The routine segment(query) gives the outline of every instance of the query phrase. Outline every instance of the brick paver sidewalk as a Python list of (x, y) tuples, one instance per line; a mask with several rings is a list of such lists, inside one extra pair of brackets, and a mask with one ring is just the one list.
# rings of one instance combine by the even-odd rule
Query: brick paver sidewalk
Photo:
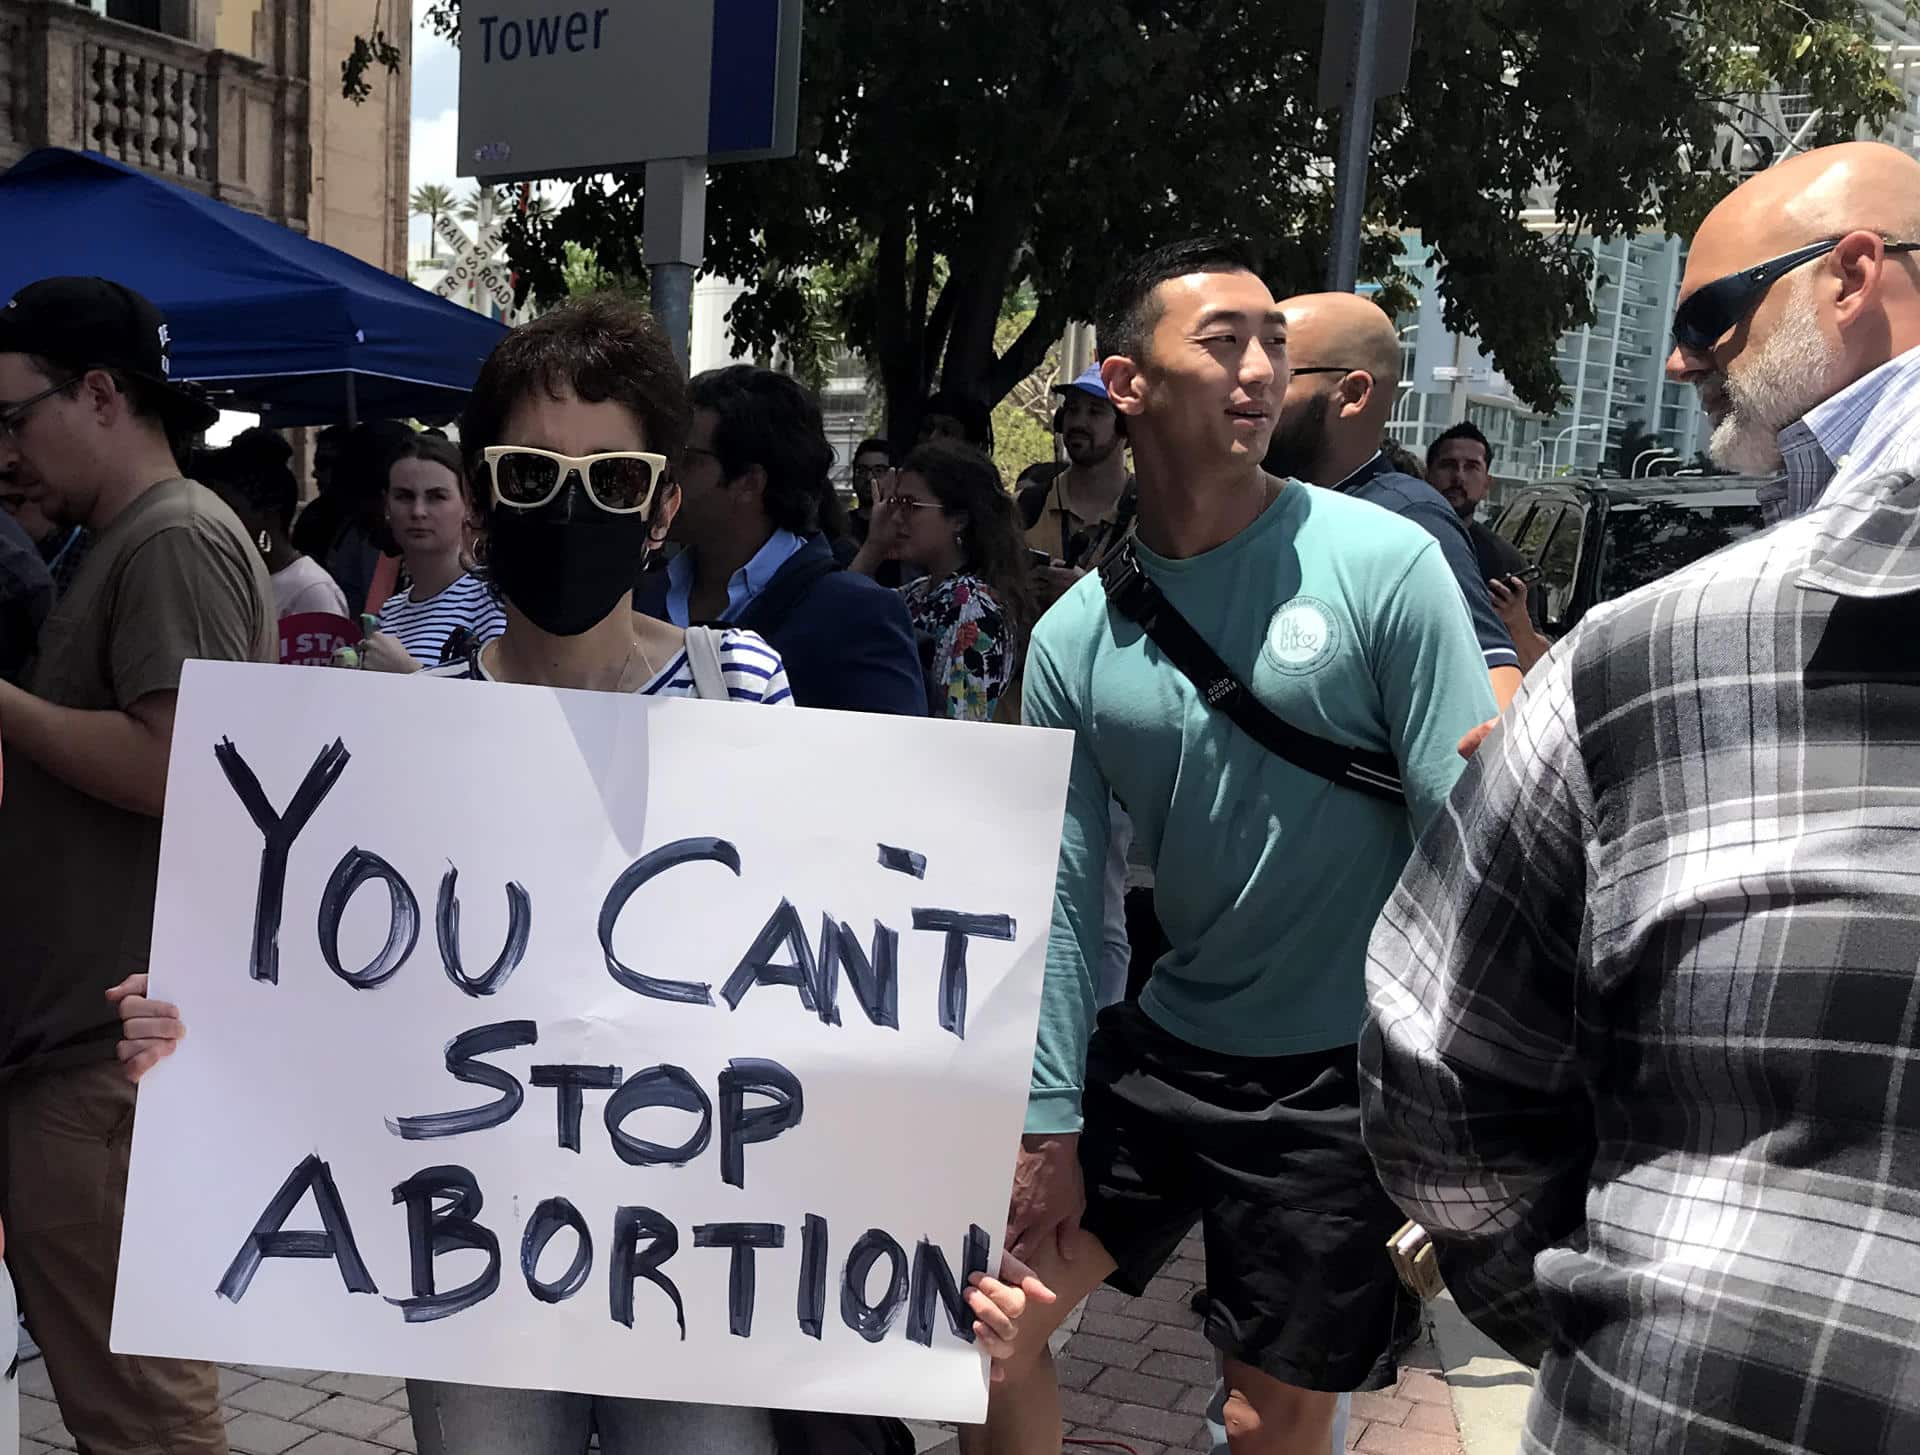
[[(1090, 1298), (1086, 1313), (1057, 1360), (1069, 1438), (1125, 1445), (1139, 1455), (1210, 1448), (1203, 1416), (1215, 1379), (1213, 1356), (1187, 1299), (1205, 1278), (1198, 1235), (1190, 1235), (1177, 1256), (1137, 1300), (1104, 1288)], [(1397, 1389), (1354, 1396), (1347, 1448), (1371, 1455), (1462, 1455), (1451, 1399), (1433, 1343), (1425, 1339), (1408, 1354)], [(1083, 1447), (1068, 1446), (1069, 1455)]]
[[(416, 1451), (402, 1380), (360, 1375), (319, 1373), (246, 1366), (221, 1369), (221, 1389), (231, 1447), (239, 1455), (380, 1455), (395, 1451)], [(60, 1420), (42, 1362), (36, 1360), (20, 1369), (22, 1455), (47, 1455), (51, 1451), (73, 1451), (77, 1447)]]
[[(1105, 1442), (1144, 1455), (1209, 1449), (1203, 1413), (1214, 1381), (1212, 1355), (1186, 1302), (1204, 1273), (1195, 1236), (1139, 1300), (1105, 1289), (1095, 1294), (1057, 1359), (1069, 1439)], [(237, 1455), (374, 1455), (415, 1450), (402, 1381), (361, 1375), (327, 1374), (246, 1366), (223, 1369), (221, 1378), (230, 1442)], [(1462, 1455), (1450, 1395), (1432, 1344), (1424, 1341), (1411, 1354), (1397, 1389), (1355, 1396), (1347, 1448), (1367, 1455)], [(42, 1363), (35, 1361), (21, 1367), (23, 1455), (75, 1450), (75, 1443), (60, 1421)], [(1101, 1448), (1068, 1444), (1068, 1455)]]

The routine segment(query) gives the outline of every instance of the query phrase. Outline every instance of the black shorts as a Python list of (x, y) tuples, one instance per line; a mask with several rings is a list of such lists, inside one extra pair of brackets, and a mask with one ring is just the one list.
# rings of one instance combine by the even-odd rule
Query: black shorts
[(1419, 1331), (1419, 1307), (1398, 1282), (1385, 1244), (1406, 1219), (1381, 1189), (1361, 1141), (1356, 1047), (1274, 1058), (1240, 1058), (1202, 1051), (1165, 1032), (1133, 1003), (1103, 1009), (1090, 1041), (1083, 1097), (1085, 1124), (1079, 1147), (1089, 1202), (1083, 1225), (1099, 1238), (1119, 1266), (1108, 1282), (1129, 1295), (1140, 1296), (1197, 1219), (1203, 1227), (1206, 1271), (1205, 1335), (1222, 1353), (1298, 1388), (1340, 1392), (1385, 1388), (1395, 1377), (1394, 1355)]

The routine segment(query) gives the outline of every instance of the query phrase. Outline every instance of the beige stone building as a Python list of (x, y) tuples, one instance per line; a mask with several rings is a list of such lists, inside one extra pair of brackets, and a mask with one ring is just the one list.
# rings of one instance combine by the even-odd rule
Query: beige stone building
[(268, 217), (401, 276), (406, 272), (410, 90), (408, 70), (369, 69), (372, 94), (360, 105), (341, 97), (340, 72), (355, 37), (379, 27), (405, 52), (410, 45), (412, 0), (0, 0), (0, 169), (41, 145), (93, 150)]

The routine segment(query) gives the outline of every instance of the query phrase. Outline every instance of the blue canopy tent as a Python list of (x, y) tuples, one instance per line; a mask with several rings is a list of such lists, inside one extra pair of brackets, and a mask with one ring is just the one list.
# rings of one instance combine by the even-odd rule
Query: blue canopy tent
[(259, 411), (269, 427), (344, 422), (354, 418), (445, 416), (457, 413), (485, 358), (505, 332), (501, 325), (282, 226), (94, 153), (50, 148), (33, 151), (0, 176), (0, 300), (43, 276), (98, 274), (149, 297), (167, 315), (175, 377), (203, 384), (224, 407)]

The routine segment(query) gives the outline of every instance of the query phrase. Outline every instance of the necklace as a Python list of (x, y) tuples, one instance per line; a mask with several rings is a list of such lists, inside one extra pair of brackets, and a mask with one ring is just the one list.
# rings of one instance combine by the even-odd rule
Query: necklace
[(647, 674), (643, 681), (651, 681), (657, 672), (649, 656), (645, 651), (637, 635), (633, 639), (628, 657), (613, 691), (625, 693), (633, 690), (628, 681), (628, 675), (632, 670), (636, 654), (641, 662), (646, 668)]

